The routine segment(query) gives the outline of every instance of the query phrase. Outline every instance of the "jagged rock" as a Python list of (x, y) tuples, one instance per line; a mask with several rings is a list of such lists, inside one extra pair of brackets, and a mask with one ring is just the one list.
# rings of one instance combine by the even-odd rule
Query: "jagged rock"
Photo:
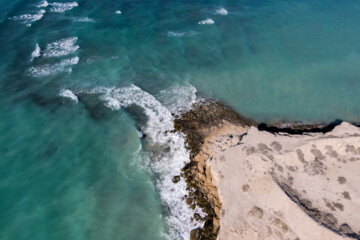
[(190, 233), (190, 240), (198, 240), (199, 238), (200, 233), (200, 229), (193, 229)]
[(174, 183), (178, 183), (180, 180), (180, 176), (174, 176), (172, 180)]
[[(209, 103), (196, 105), (193, 109), (174, 120), (174, 125), (175, 131), (180, 131), (186, 134), (186, 139), (187, 147), (190, 151), (190, 162), (183, 169), (182, 175), (185, 179), (188, 186), (187, 190), (192, 190), (186, 200), (187, 204), (193, 209), (196, 207), (194, 203), (204, 211), (208, 215), (204, 218), (205, 222), (203, 229), (194, 229), (191, 233), (191, 240), (216, 240), (220, 227), (220, 215), (222, 203), (219, 198), (216, 186), (212, 184), (212, 175), (209, 168), (206, 165), (207, 158), (201, 155), (200, 150), (208, 133), (209, 129), (221, 126), (226, 121), (238, 125), (257, 125), (252, 121), (242, 117), (231, 109), (218, 102), (211, 102)], [(195, 219), (199, 219), (200, 216), (194, 216)]]

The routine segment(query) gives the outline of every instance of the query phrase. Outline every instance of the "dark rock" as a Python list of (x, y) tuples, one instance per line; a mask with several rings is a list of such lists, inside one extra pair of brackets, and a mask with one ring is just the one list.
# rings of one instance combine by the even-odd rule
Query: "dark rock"
[(172, 180), (174, 184), (175, 183), (178, 183), (180, 180), (180, 176), (174, 176)]
[(208, 103), (201, 103), (194, 106), (193, 109), (179, 117), (174, 120), (174, 125), (175, 131), (180, 131), (186, 134), (186, 138), (187, 146), (193, 155), (198, 153), (199, 150), (204, 141), (204, 139), (209, 132), (209, 129), (223, 125), (225, 121), (236, 125), (247, 126), (257, 126), (256, 122), (255, 122), (240, 115), (228, 107), (218, 102), (210, 102)]
[(171, 149), (168, 145), (164, 150), (165, 153), (167, 153), (171, 151)]
[(285, 132), (290, 134), (294, 134), (315, 133), (315, 132), (322, 133), (326, 133), (331, 131), (337, 126), (341, 124), (343, 122), (340, 120), (336, 120), (328, 124), (322, 123), (312, 123), (290, 122), (283, 122), (283, 121), (272, 123), (266, 124), (268, 123), (260, 123), (257, 128), (261, 131), (267, 131), (272, 133)]
[(354, 234), (354, 233), (351, 228), (347, 223), (343, 223), (345, 224), (342, 224), (339, 228), (340, 233), (347, 235), (349, 235)]
[(201, 216), (197, 213), (194, 214), (194, 219), (198, 221), (201, 221), (202, 220)]
[(189, 198), (188, 199), (187, 197), (186, 202), (188, 205), (192, 205), (193, 201), (193, 199)]
[(192, 231), (191, 229), (190, 236), (190, 240), (198, 240), (200, 235), (200, 229), (193, 229)]
[(323, 217), (322, 222), (326, 225), (331, 227), (332, 228), (336, 228), (336, 226), (338, 222), (338, 221), (334, 216), (333, 214), (329, 213), (325, 213)]

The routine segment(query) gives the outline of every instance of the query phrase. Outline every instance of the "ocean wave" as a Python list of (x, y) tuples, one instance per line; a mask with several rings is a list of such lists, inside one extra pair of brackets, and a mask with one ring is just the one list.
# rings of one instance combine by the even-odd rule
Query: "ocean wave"
[(31, 26), (32, 23), (37, 21), (41, 20), (46, 12), (46, 11), (42, 9), (33, 14), (25, 14), (17, 16), (11, 17), (8, 19), (18, 21), (22, 23), (28, 25), (26, 26)]
[(203, 20), (199, 22), (198, 23), (198, 24), (203, 25), (210, 25), (215, 23), (214, 20), (213, 20), (210, 18)]
[(219, 15), (228, 15), (228, 11), (224, 8), (220, 8), (216, 10), (215, 13)]
[(37, 42), (36, 45), (36, 46), (34, 50), (31, 55), (31, 61), (33, 61), (33, 59), (39, 57), (40, 55), (41, 50)]
[(74, 65), (78, 64), (79, 60), (79, 56), (78, 58), (77, 56), (72, 58), (63, 60), (61, 62), (54, 64), (47, 64), (39, 66), (36, 66), (29, 68), (29, 74), (34, 77), (43, 77), (53, 75), (60, 72), (71, 72), (72, 70), (71, 66)]
[(67, 89), (64, 89), (60, 91), (59, 96), (71, 99), (73, 101), (76, 103), (78, 102), (78, 98), (72, 91)]
[(46, 1), (42, 1), (41, 3), (36, 6), (39, 8), (45, 8), (49, 6), (49, 3)]
[(171, 113), (176, 114), (180, 114), (184, 112), (189, 111), (194, 103), (196, 102), (197, 98), (196, 94), (197, 90), (195, 87), (190, 84), (187, 84), (183, 86), (177, 86), (162, 90), (156, 97), (163, 104)]
[(70, 19), (74, 22), (96, 22), (95, 19), (94, 19), (87, 17), (73, 17)]
[(168, 31), (167, 34), (170, 37), (187, 37), (194, 36), (200, 33), (197, 32), (195, 31), (180, 32), (172, 31)]
[(78, 39), (77, 37), (68, 37), (70, 38), (65, 38), (55, 42), (48, 44), (43, 54), (44, 57), (56, 57), (63, 56), (71, 54), (75, 52), (79, 49), (79, 45), (75, 45)]
[(48, 4), (51, 6), (50, 11), (52, 12), (59, 13), (63, 13), (72, 9), (79, 6), (77, 2), (67, 2), (63, 3), (57, 2), (53, 2)]
[[(192, 229), (203, 226), (193, 218), (195, 211), (202, 216), (205, 216), (201, 209), (197, 208), (193, 210), (188, 207), (183, 197), (188, 194), (185, 181), (182, 178), (177, 184), (173, 183), (172, 178), (180, 174), (182, 169), (189, 160), (189, 153), (186, 149), (184, 136), (180, 133), (171, 131), (174, 129), (173, 122), (173, 117), (170, 110), (166, 107), (152, 95), (144, 91), (135, 85), (130, 86), (122, 88), (96, 88), (89, 93), (100, 94), (101, 100), (105, 101), (105, 105), (113, 110), (117, 110), (122, 107), (126, 108), (135, 105), (142, 108), (148, 119), (146, 125), (141, 129), (144, 134), (146, 134), (148, 143), (147, 148), (150, 152), (146, 157), (147, 162), (154, 173), (158, 176), (156, 185), (161, 197), (162, 201), (169, 211), (169, 215), (165, 217), (170, 228), (170, 239), (184, 239), (188, 240)], [(186, 108), (188, 108), (191, 102), (196, 100), (195, 94), (196, 90), (192, 85), (188, 85), (183, 88), (174, 88), (166, 90), (161, 94), (170, 94), (175, 93), (179, 97), (177, 102), (175, 98), (171, 100), (168, 106)], [(181, 95), (187, 91), (195, 95), (185, 98), (189, 101), (184, 101)], [(184, 103), (187, 106), (181, 107)]]

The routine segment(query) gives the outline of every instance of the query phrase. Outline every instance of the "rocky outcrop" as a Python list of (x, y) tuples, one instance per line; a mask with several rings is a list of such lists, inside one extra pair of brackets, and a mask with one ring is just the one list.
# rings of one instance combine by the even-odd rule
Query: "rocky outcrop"
[[(187, 184), (189, 193), (186, 197), (187, 202), (191, 208), (200, 207), (208, 215), (203, 220), (205, 225), (200, 229), (194, 229), (191, 233), (191, 240), (215, 240), (220, 230), (220, 213), (222, 205), (218, 193), (217, 188), (214, 184), (212, 175), (209, 167), (206, 163), (209, 154), (201, 150), (204, 140), (212, 130), (220, 127), (225, 123), (231, 123), (235, 125), (257, 125), (252, 121), (242, 117), (231, 109), (218, 102), (208, 102), (195, 105), (192, 110), (176, 117), (174, 121), (175, 131), (182, 131), (186, 136), (187, 147), (190, 151), (190, 162), (183, 169), (182, 175), (185, 179)], [(194, 216), (195, 219), (199, 219), (199, 216)]]
[(261, 131), (265, 131), (273, 133), (286, 132), (284, 133), (294, 134), (315, 133), (324, 133), (332, 131), (332, 130), (342, 122), (341, 120), (336, 120), (328, 124), (322, 123), (314, 123), (292, 122), (284, 122), (284, 121), (269, 123), (262, 123), (258, 124), (258, 129)]
[[(324, 178), (328, 183), (332, 178), (326, 177), (325, 157), (335, 165), (347, 162), (329, 144), (320, 149), (313, 144), (307, 154), (300, 149), (290, 150), (284, 149), (288, 141), (306, 137), (321, 139), (322, 133), (332, 132), (342, 121), (336, 121), (328, 125), (319, 123), (312, 124), (277, 122), (279, 123), (259, 124), (238, 114), (228, 107), (218, 102), (202, 102), (195, 105), (193, 109), (179, 116), (175, 116), (174, 125), (175, 131), (180, 131), (186, 135), (187, 148), (190, 152), (190, 162), (184, 167), (180, 176), (174, 176), (173, 183), (178, 182), (182, 176), (187, 184), (188, 193), (185, 197), (190, 208), (200, 207), (207, 215), (203, 218), (198, 214), (194, 214), (194, 219), (204, 221), (203, 227), (199, 229), (192, 229), (190, 236), (190, 240), (214, 240), (218, 238), (225, 239), (222, 235), (224, 228), (220, 231), (220, 217), (231, 216), (233, 208), (224, 201), (224, 206), (219, 198), (218, 187), (214, 183), (213, 176), (209, 166), (214, 167), (214, 161), (219, 163), (214, 173), (217, 179), (221, 179), (220, 183), (226, 181), (234, 168), (229, 169), (228, 175), (224, 177), (223, 167), (226, 159), (223, 155), (229, 154), (233, 151), (237, 151), (236, 157), (243, 154), (239, 163), (245, 165), (237, 170), (237, 174), (250, 166), (245, 175), (254, 169), (255, 173), (258, 167), (252, 168), (247, 158), (259, 154), (257, 162), (265, 169), (269, 166), (271, 174), (275, 170), (280, 178), (273, 174), (269, 181), (284, 192), (287, 197), (283, 200), (290, 206), (294, 202), (300, 207), (301, 211), (309, 216), (318, 223), (340, 236), (346, 236), (359, 240), (359, 235), (354, 228), (352, 222), (338, 218), (344, 210), (344, 205), (338, 202), (330, 203), (326, 205), (332, 212), (327, 211), (322, 205), (316, 206), (310, 200), (299, 193), (292, 184), (300, 184), (305, 177), (295, 177), (296, 174), (305, 174), (306, 178)], [(263, 224), (267, 221), (274, 225), (274, 229), (282, 229), (283, 234), (296, 238), (296, 234), (279, 220), (282, 214), (277, 212), (271, 213), (267, 212), (266, 219), (264, 209), (256, 206), (248, 213)], [(295, 156), (286, 162), (277, 163), (284, 155), (284, 151)], [(345, 190), (340, 194), (351, 204), (349, 191)], [(244, 194), (249, 191), (249, 184), (245, 181), (241, 188)], [(353, 145), (346, 147), (346, 152), (358, 153)], [(231, 127), (230, 131), (218, 133), (224, 129), (229, 129), (229, 125), (244, 130), (234, 131)], [(258, 130), (256, 137), (249, 141), (250, 133)], [(342, 187), (347, 182), (340, 177), (337, 180)], [(211, 150), (211, 146), (219, 151), (216, 158)], [(268, 171), (264, 170), (264, 176), (257, 172), (263, 182)], [(277, 139), (264, 144), (264, 136), (270, 139)], [(241, 206), (245, 206), (244, 197), (238, 200), (242, 202)], [(356, 162), (357, 158), (349, 158), (349, 162)], [(281, 198), (280, 194), (274, 194), (274, 199)], [(318, 229), (310, 222), (306, 222), (315, 229)], [(247, 211), (243, 219), (248, 219)], [(256, 144), (251, 147), (244, 147), (252, 144)], [(232, 161), (230, 156), (226, 161)], [(288, 221), (293, 225), (293, 219)], [(326, 194), (330, 199), (331, 193)], [(276, 152), (278, 160), (274, 158)], [(253, 125), (257, 128), (249, 128)], [(214, 138), (215, 134), (220, 138)], [(229, 153), (226, 149), (232, 149)], [(219, 189), (229, 188), (226, 186)], [(231, 180), (228, 184), (235, 182)], [(234, 166), (238, 164), (234, 161)]]
[(210, 102), (204, 102), (195, 104), (192, 110), (185, 113), (180, 116), (175, 116), (174, 124), (175, 130), (183, 132), (186, 136), (186, 140), (188, 147), (194, 157), (200, 150), (206, 136), (213, 130), (220, 127), (225, 123), (230, 123), (236, 125), (257, 126), (257, 123), (240, 115), (230, 108), (226, 106), (219, 102), (212, 101)]

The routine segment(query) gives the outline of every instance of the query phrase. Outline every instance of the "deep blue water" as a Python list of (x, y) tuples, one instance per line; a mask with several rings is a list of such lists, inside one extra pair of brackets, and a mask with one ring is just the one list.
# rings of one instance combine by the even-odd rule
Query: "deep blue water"
[(297, 0), (178, 1), (130, 0), (112, 1), (79, 0), (72, 2), (0, 0), (0, 216), (0, 240), (121, 239), (188, 239), (190, 229), (202, 225), (190, 219), (193, 213), (181, 198), (186, 194), (184, 181), (175, 185), (171, 181), (188, 159), (183, 137), (169, 132), (172, 128), (172, 113), (178, 113), (189, 108), (197, 96), (219, 99), (244, 115), (259, 121), (331, 121), (337, 119), (360, 122), (360, 2), (353, 0)]

